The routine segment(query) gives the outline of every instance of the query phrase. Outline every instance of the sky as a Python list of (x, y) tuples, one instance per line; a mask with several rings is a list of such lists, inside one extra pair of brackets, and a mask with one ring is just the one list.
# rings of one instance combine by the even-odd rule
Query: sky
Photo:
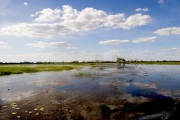
[(81, 61), (104, 60), (116, 60), (117, 57), (125, 58), (127, 60), (180, 60), (180, 9), (180, 0), (0, 0), (0, 62), (20, 62), (27, 61), (36, 62), (40, 61), (44, 62)]

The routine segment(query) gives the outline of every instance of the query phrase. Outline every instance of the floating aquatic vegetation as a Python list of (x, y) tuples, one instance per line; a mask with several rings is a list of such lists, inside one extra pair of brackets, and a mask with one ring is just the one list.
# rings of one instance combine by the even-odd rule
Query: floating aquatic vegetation
[(35, 113), (36, 116), (40, 114), (39, 113)]
[(33, 112), (34, 111), (29, 111), (29, 114), (32, 114)]
[(45, 109), (42, 107), (38, 110), (43, 111)]
[(20, 116), (16, 116), (16, 118), (20, 118)]
[(18, 110), (21, 108), (16, 108)]
[(14, 108), (16, 108), (18, 105), (15, 103), (11, 103), (11, 107)]
[(11, 103), (11, 107), (12, 106), (18, 105), (15, 103)]
[(17, 114), (17, 112), (12, 112), (13, 115)]
[(39, 108), (35, 108), (34, 111), (37, 111), (38, 109)]

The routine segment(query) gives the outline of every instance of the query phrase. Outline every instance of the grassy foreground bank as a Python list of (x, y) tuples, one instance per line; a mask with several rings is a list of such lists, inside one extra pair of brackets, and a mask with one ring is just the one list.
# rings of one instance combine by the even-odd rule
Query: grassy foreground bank
[(45, 71), (56, 71), (71, 70), (77, 68), (77, 66), (73, 65), (0, 65), (0, 76), (14, 74), (30, 73)]

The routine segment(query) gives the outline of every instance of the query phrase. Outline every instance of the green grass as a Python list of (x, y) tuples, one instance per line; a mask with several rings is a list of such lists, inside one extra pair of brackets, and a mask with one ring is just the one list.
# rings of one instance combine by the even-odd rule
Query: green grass
[(57, 71), (70, 70), (74, 69), (78, 66), (70, 65), (37, 65), (33, 66), (29, 65), (0, 65), (0, 76), (5, 75), (15, 74), (30, 73), (45, 71)]

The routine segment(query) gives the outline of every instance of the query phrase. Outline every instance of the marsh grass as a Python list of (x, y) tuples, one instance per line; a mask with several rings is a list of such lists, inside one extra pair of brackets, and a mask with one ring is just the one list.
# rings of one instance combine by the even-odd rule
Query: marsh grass
[(106, 68), (102, 67), (99, 67), (99, 70), (104, 70)]
[(24, 65), (2, 65), (4, 66), (0, 66), (0, 73), (1, 77), (3, 75), (18, 74), (27, 73), (31, 73), (45, 71), (60, 71), (67, 70), (71, 70), (76, 68), (76, 66), (70, 65), (38, 65), (34, 66), (26, 65), (28, 66)]
[(78, 77), (91, 77), (95, 75), (95, 73), (85, 72), (78, 72), (80, 73), (76, 73), (75, 76)]

